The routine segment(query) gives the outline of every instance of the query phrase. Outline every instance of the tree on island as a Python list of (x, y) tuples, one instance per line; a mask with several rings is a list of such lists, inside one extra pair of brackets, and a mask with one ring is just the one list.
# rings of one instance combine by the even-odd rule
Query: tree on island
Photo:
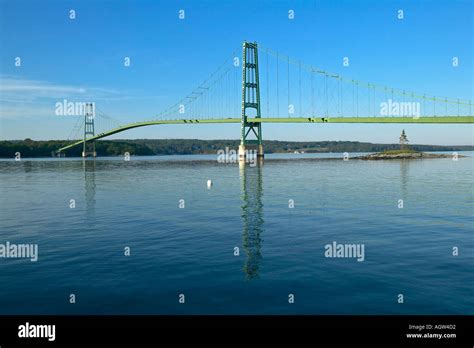
[(402, 132), (399, 138), (400, 149), (403, 150), (406, 148), (409, 141), (404, 130), (402, 130)]

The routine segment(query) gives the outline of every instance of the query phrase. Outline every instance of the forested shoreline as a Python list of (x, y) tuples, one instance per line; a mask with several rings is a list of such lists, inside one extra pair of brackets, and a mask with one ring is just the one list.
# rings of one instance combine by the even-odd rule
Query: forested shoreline
[[(208, 140), (186, 139), (136, 139), (132, 140), (100, 140), (96, 142), (97, 156), (115, 156), (122, 155), (126, 152), (136, 156), (169, 155), (212, 154), (216, 154), (218, 150), (237, 149), (239, 144), (239, 140)], [(309, 153), (346, 152), (376, 152), (399, 149), (400, 144), (378, 144), (361, 142), (341, 141), (298, 142), (265, 140), (264, 145), (265, 153), (294, 153), (295, 151)], [(22, 158), (51, 157), (59, 147), (69, 143), (68, 141), (62, 140), (36, 141), (30, 139), (19, 140), (0, 141), (0, 158), (13, 158), (16, 152), (20, 153)], [(474, 146), (469, 145), (451, 146), (427, 145), (415, 145), (410, 145), (410, 149), (417, 151), (467, 151), (474, 150)], [(78, 146), (65, 152), (67, 157), (81, 157), (82, 146)]]

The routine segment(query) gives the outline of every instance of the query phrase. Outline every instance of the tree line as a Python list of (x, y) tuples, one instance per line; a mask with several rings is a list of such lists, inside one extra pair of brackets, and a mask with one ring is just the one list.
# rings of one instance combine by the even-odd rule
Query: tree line
[[(127, 152), (136, 156), (169, 155), (212, 154), (216, 154), (218, 150), (227, 148), (237, 149), (240, 142), (239, 140), (208, 140), (186, 139), (137, 139), (133, 140), (102, 140), (96, 141), (97, 156), (119, 156)], [(292, 153), (296, 151), (308, 153), (341, 152), (379, 152), (387, 150), (395, 150), (400, 148), (400, 144), (378, 144), (362, 142), (344, 141), (325, 141), (311, 142), (289, 141), (278, 141), (266, 140), (264, 144), (265, 153)], [(52, 157), (58, 148), (69, 142), (62, 140), (34, 141), (30, 139), (20, 140), (0, 141), (0, 158), (13, 158), (16, 152), (21, 153), (21, 158), (38, 157)], [(451, 146), (421, 145), (411, 144), (410, 149), (417, 151), (469, 151), (474, 150), (474, 146)], [(65, 151), (66, 157), (81, 157), (82, 147), (80, 145)]]

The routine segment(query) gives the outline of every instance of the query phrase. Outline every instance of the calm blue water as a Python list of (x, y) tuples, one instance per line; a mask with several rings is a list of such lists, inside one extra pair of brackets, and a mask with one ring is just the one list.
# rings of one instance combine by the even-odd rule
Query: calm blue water
[[(134, 158), (128, 162), (115, 158), (91, 160), (71, 159), (0, 161), (0, 243), (38, 243), (40, 256), (37, 262), (22, 259), (0, 258), (0, 314), (337, 314), (474, 314), (474, 268), (473, 186), (474, 158), (388, 161), (341, 160), (337, 160), (317, 159), (320, 155), (268, 156), (263, 166), (239, 168), (238, 164), (218, 164), (215, 156), (177, 156)], [(353, 258), (325, 258), (324, 246), (333, 242), (365, 244), (365, 261), (359, 263)], [(70, 293), (76, 294), (76, 304), (69, 304)], [(295, 294), (295, 304), (288, 304), (289, 293)], [(397, 303), (397, 294), (404, 294), (404, 304)], [(178, 304), (178, 296), (185, 294), (185, 304)], [(453, 245), (459, 248), (459, 256), (452, 256)], [(76, 209), (69, 208), (70, 199), (76, 199)], [(185, 199), (185, 209), (179, 209), (179, 199)], [(404, 209), (398, 209), (398, 199), (404, 199)], [(206, 187), (207, 179), (214, 181), (211, 190)], [(124, 256), (124, 249), (131, 247), (131, 256)], [(290, 199), (294, 199), (294, 209), (287, 207)], [(234, 247), (240, 248), (240, 256), (234, 256)]]

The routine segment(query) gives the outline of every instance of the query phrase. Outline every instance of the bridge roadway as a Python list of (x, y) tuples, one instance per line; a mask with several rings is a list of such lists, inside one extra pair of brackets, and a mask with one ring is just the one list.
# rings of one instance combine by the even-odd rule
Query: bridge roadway
[[(297, 117), (291, 118), (247, 118), (247, 122), (262, 123), (356, 123), (405, 124), (470, 124), (474, 123), (474, 116), (420, 116), (419, 118), (409, 117), (400, 117), (345, 117), (301, 118)], [(118, 133), (131, 129), (146, 126), (168, 124), (210, 124), (233, 123), (241, 123), (241, 117), (237, 118), (207, 119), (189, 119), (161, 120), (131, 123), (121, 126), (86, 139), (85, 142), (96, 140)], [(56, 151), (61, 152), (84, 143), (84, 140), (80, 140), (61, 148)]]

